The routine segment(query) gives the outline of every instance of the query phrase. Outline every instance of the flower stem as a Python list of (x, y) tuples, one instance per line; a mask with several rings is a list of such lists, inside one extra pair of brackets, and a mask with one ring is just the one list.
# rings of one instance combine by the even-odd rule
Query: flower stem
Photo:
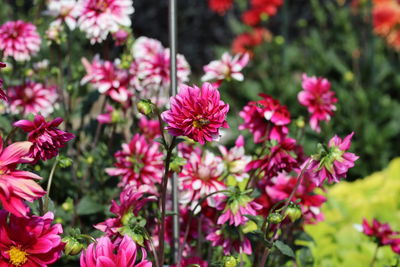
[(378, 243), (375, 249), (373, 257), (370, 263), (370, 267), (373, 267), (375, 264), (377, 259), (377, 255), (380, 247)]
[(48, 210), (49, 203), (50, 197), (49, 198), (52, 182), (54, 176), (55, 170), (57, 166), (59, 160), (57, 156), (54, 162), (49, 176), (46, 193), (44, 207), (44, 212), (45, 214)]

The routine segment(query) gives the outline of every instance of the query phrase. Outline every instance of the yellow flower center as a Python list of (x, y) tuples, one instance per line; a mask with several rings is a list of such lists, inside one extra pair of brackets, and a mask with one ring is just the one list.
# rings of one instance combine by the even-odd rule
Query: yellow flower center
[(197, 119), (199, 120), (195, 120), (193, 121), (193, 125), (194, 127), (199, 129), (200, 128), (201, 128), (206, 125), (210, 123), (210, 121), (205, 119)]
[(28, 253), (14, 246), (12, 246), (10, 250), (8, 252), (10, 259), (11, 264), (15, 266), (20, 266), (24, 264), (28, 259), (27, 257)]

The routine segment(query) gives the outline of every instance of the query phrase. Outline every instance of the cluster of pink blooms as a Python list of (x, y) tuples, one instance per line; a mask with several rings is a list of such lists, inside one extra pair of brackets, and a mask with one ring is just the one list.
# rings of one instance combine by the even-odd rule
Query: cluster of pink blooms
[(0, 26), (0, 51), (2, 51), (4, 57), (11, 57), (18, 61), (27, 61), (40, 50), (41, 39), (37, 31), (36, 26), (31, 23), (18, 20), (16, 21), (9, 21), (4, 24)]
[(303, 89), (298, 95), (298, 99), (300, 104), (307, 107), (308, 111), (311, 115), (310, 120), (310, 125), (313, 130), (320, 133), (320, 121), (329, 121), (333, 113), (336, 109), (335, 104), (337, 102), (337, 98), (335, 98), (335, 93), (330, 90), (331, 85), (326, 78), (311, 76), (313, 77), (309, 77), (303, 73), (302, 81), (302, 85)]
[(385, 223), (382, 223), (375, 219), (372, 220), (370, 225), (367, 220), (363, 218), (362, 226), (362, 230), (364, 234), (373, 238), (376, 243), (380, 246), (390, 246), (393, 252), (400, 255), (400, 233), (392, 230), (389, 224)]
[[(157, 40), (145, 37), (140, 37), (135, 42), (132, 48), (132, 54), (134, 58), (130, 68), (131, 80), (131, 85), (140, 92), (140, 97), (151, 99), (158, 103), (160, 98), (165, 97), (170, 85), (170, 52), (168, 48), (164, 48), (162, 44)], [(177, 78), (178, 84), (187, 82), (190, 74), (190, 66), (183, 55), (177, 54)]]
[(18, 86), (11, 86), (8, 88), (9, 106), (12, 113), (14, 113), (26, 115), (31, 113), (36, 114), (42, 114), (44, 117), (50, 114), (54, 111), (54, 107), (58, 96), (55, 86), (47, 86), (41, 83), (31, 82), (33, 81), (28, 81), (23, 84)]
[(109, 33), (115, 32), (119, 30), (121, 26), (129, 27), (131, 24), (130, 16), (134, 11), (132, 0), (79, 0), (77, 5), (78, 23), (80, 30), (86, 33), (87, 39), (89, 37), (91, 44), (100, 43), (106, 39)]
[(233, 57), (226, 51), (222, 56), (221, 60), (217, 60), (211, 61), (208, 65), (204, 66), (204, 70), (205, 74), (202, 78), (202, 81), (216, 81), (218, 85), (224, 80), (230, 81), (232, 79), (240, 81), (244, 81), (244, 76), (241, 72), (243, 68), (247, 65), (249, 61), (249, 57), (250, 57), (248, 53), (242, 54), (244, 55), (239, 54)]

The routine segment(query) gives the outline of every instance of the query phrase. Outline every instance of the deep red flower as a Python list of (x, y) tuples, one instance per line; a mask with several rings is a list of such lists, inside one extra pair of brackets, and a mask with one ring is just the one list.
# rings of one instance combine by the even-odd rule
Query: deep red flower
[(279, 142), (283, 140), (288, 133), (288, 128), (287, 126), (290, 122), (290, 114), (286, 106), (282, 106), (279, 101), (265, 94), (259, 94), (264, 99), (257, 101), (252, 101), (247, 104), (239, 114), (244, 119), (244, 123), (238, 127), (241, 130), (248, 129), (254, 136), (254, 142), (259, 143), (273, 139)]
[(3, 267), (45, 267), (52, 264), (60, 258), (64, 245), (61, 241), (62, 228), (61, 224), (52, 224), (54, 217), (53, 213), (49, 212), (42, 217), (34, 215), (26, 218), (21, 218), (10, 215), (4, 210), (0, 210), (0, 266)]
[(14, 123), (14, 126), (20, 128), (24, 131), (28, 133), (28, 141), (33, 143), (31, 150), (31, 155), (35, 160), (36, 163), (40, 159), (45, 161), (50, 159), (58, 155), (60, 148), (64, 147), (67, 142), (71, 140), (75, 137), (73, 134), (58, 129), (58, 126), (63, 122), (63, 118), (57, 118), (51, 121), (47, 122), (44, 117), (40, 115), (36, 115), (33, 121), (25, 120), (20, 120)]
[(220, 13), (218, 14), (222, 15), (233, 6), (233, 0), (208, 0), (208, 2), (209, 8), (215, 12)]
[(382, 223), (377, 220), (374, 218), (371, 223), (370, 225), (364, 217), (362, 225), (363, 229), (363, 233), (374, 238), (378, 245), (381, 246), (390, 245), (394, 253), (400, 254), (400, 239), (399, 237), (400, 233), (392, 230), (389, 224), (387, 223)]
[(243, 33), (237, 36), (234, 40), (232, 44), (232, 51), (235, 53), (242, 54), (247, 53), (251, 56), (253, 56), (253, 49), (257, 46), (261, 44), (265, 41), (269, 42), (271, 40), (272, 36), (270, 32), (266, 29), (261, 27), (257, 28), (255, 28), (250, 32)]

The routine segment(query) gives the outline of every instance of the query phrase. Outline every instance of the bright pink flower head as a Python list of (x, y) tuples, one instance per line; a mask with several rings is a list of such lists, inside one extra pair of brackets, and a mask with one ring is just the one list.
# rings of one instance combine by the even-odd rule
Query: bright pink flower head
[(328, 151), (324, 151), (317, 155), (312, 157), (311, 163), (308, 168), (308, 172), (317, 186), (321, 185), (326, 178), (329, 183), (334, 182), (339, 182), (339, 178), (345, 178), (349, 169), (354, 167), (354, 163), (359, 157), (352, 153), (346, 151), (350, 148), (351, 144), (351, 140), (354, 133), (351, 133), (342, 140), (341, 138), (335, 135), (329, 142), (328, 147)]
[(82, 31), (86, 32), (86, 36), (90, 39), (91, 44), (100, 43), (107, 38), (107, 35), (111, 32), (116, 32), (122, 26), (130, 27), (131, 25), (130, 15), (134, 12), (133, 4), (132, 0), (80, 0), (78, 4), (78, 25)]
[(296, 152), (297, 147), (296, 140), (291, 138), (286, 138), (279, 143), (271, 148), (269, 152), (265, 155), (250, 162), (246, 167), (246, 171), (257, 169), (261, 169), (265, 173), (265, 177), (269, 179), (275, 176), (279, 173), (284, 171), (288, 173), (294, 169), (300, 167), (297, 159)]
[(119, 29), (118, 31), (112, 34), (114, 41), (115, 39), (115, 44), (118, 46), (123, 46), (126, 42), (129, 36), (129, 32), (123, 29)]
[[(2, 90), (3, 88), (3, 81), (4, 80), (0, 79), (0, 99), (7, 100), (7, 97), (6, 93)], [(3, 68), (7, 67), (6, 66), (6, 64), (2, 62), (0, 62), (0, 69)]]
[[(196, 152), (191, 153), (188, 163), (183, 167), (182, 171), (179, 175), (180, 183), (182, 193), (181, 201), (184, 203), (193, 203), (193, 201), (214, 192), (224, 190), (226, 187), (224, 183), (221, 179), (224, 169), (224, 165), (221, 159), (209, 151), (205, 151), (204, 155)], [(213, 197), (208, 197), (207, 202), (209, 206), (215, 206), (214, 199)]]
[(44, 117), (40, 115), (36, 115), (33, 121), (25, 120), (20, 120), (14, 123), (14, 126), (20, 128), (24, 131), (28, 133), (28, 141), (33, 143), (31, 150), (31, 155), (35, 160), (36, 163), (39, 159), (45, 161), (50, 159), (58, 155), (60, 148), (64, 147), (67, 142), (71, 140), (75, 137), (73, 134), (65, 132), (57, 128), (63, 122), (63, 118), (57, 118), (51, 121), (47, 122)]
[[(133, 240), (129, 236), (124, 236), (121, 242), (117, 245), (112, 243), (109, 237), (104, 237), (98, 238), (96, 243), (90, 244), (86, 250), (81, 254), (80, 261), (80, 267), (99, 267), (103, 266), (112, 267), (151, 267), (152, 263), (146, 259), (147, 257), (146, 251), (142, 248), (141, 251), (141, 256), (138, 257), (138, 250), (137, 246)], [(136, 261), (141, 258), (140, 262)]]
[(15, 21), (9, 21), (4, 24), (0, 27), (0, 49), (3, 53), (3, 56), (6, 57), (11, 56), (17, 61), (25, 61), (30, 59), (32, 55), (36, 54), (40, 49), (41, 40), (39, 35), (36, 29), (36, 26), (31, 23), (19, 20)]
[(222, 228), (216, 229), (211, 233), (206, 236), (206, 240), (211, 241), (212, 247), (218, 246), (222, 246), (225, 255), (229, 255), (233, 253), (244, 253), (248, 255), (252, 255), (252, 248), (249, 239), (240, 232), (240, 229), (233, 226), (225, 226)]
[(262, 206), (253, 201), (253, 199), (248, 196), (248, 193), (241, 192), (239, 189), (235, 188), (235, 191), (227, 193), (226, 192), (224, 197), (218, 198), (217, 209), (222, 210), (222, 214), (219, 217), (217, 223), (222, 225), (228, 222), (228, 224), (236, 226), (243, 225), (249, 220), (245, 215), (257, 216), (257, 210), (261, 210)]
[(371, 224), (370, 225), (364, 217), (362, 225), (363, 229), (363, 233), (369, 236), (374, 238), (376, 243), (380, 246), (390, 245), (394, 253), (400, 254), (400, 238), (398, 238), (400, 233), (392, 230), (389, 224), (385, 223), (382, 223), (375, 219), (373, 219)]
[(227, 52), (225, 52), (222, 56), (221, 60), (212, 61), (207, 65), (203, 67), (205, 74), (202, 78), (202, 82), (214, 80), (218, 81), (236, 79), (234, 80), (243, 81), (244, 77), (241, 72), (244, 67), (248, 64), (249, 58), (249, 53), (242, 54), (244, 55), (239, 54), (234, 57)]
[(163, 155), (160, 151), (160, 146), (158, 143), (146, 140), (145, 136), (138, 134), (136, 134), (132, 139), (129, 144), (122, 144), (122, 150), (115, 153), (116, 163), (114, 164), (115, 168), (107, 168), (106, 171), (110, 176), (122, 176), (122, 179), (118, 186), (124, 187), (128, 184), (132, 184), (138, 187), (142, 185), (148, 185), (153, 188), (155, 194), (156, 189), (154, 185), (161, 182), (164, 167), (163, 166)]
[(15, 217), (13, 214), (9, 215), (5, 210), (0, 210), (0, 266), (9, 267), (19, 266), (24, 267), (39, 266), (44, 267), (52, 264), (60, 258), (64, 245), (61, 240), (62, 228), (61, 224), (52, 225), (54, 217), (53, 213), (49, 212), (42, 217), (34, 215), (26, 218)]
[(288, 128), (287, 126), (290, 122), (290, 114), (286, 106), (282, 106), (278, 100), (276, 100), (269, 96), (264, 94), (259, 94), (264, 99), (257, 101), (253, 101), (248, 103), (239, 114), (244, 120), (244, 123), (238, 127), (241, 130), (248, 129), (254, 136), (254, 143), (261, 143), (267, 140), (273, 139), (279, 142), (284, 139), (288, 132)]
[(251, 160), (251, 156), (245, 155), (244, 143), (244, 139), (241, 134), (237, 139), (234, 147), (229, 150), (224, 146), (221, 145), (218, 147), (222, 155), (222, 157), (228, 171), (229, 175), (233, 176), (236, 180), (240, 182), (249, 177), (248, 173), (245, 170), (246, 167)]
[[(324, 196), (316, 194), (315, 189), (316, 189), (316, 185), (307, 179), (303, 179), (302, 183), (301, 183), (291, 201), (298, 203), (301, 207), (305, 222), (310, 224), (318, 222), (323, 221), (324, 217), (320, 209), (323, 203), (326, 202), (326, 198)], [(269, 198), (274, 204), (280, 201), (287, 199), (293, 190), (297, 182), (297, 178), (289, 176), (285, 174), (279, 174), (278, 176), (273, 178), (271, 182), (265, 187), (265, 191)]]
[(76, 26), (77, 21), (76, 21), (78, 13), (77, 4), (76, 0), (50, 0), (47, 5), (48, 10), (45, 13), (52, 16), (56, 18), (55, 23), (59, 25), (61, 25), (64, 21), (67, 26), (68, 26), (70, 30), (74, 30)]
[(161, 135), (160, 126), (159, 120), (154, 120), (148, 119), (144, 116), (142, 116), (139, 121), (139, 129), (142, 134), (149, 140), (152, 140), (160, 136)]
[(25, 115), (31, 113), (36, 114), (40, 114), (44, 116), (48, 115), (54, 111), (54, 106), (58, 97), (55, 86), (47, 87), (42, 84), (29, 81), (22, 85), (10, 87), (8, 89), (8, 95), (10, 104), (10, 108), (13, 113), (21, 113)]
[(163, 112), (161, 116), (168, 126), (169, 133), (175, 136), (186, 136), (202, 144), (208, 141), (212, 141), (219, 138), (219, 130), (221, 127), (225, 128), (229, 127), (226, 121), (226, 117), (229, 110), (229, 105), (220, 100), (220, 94), (218, 90), (209, 83), (204, 83), (200, 89), (197, 86), (191, 87), (185, 85), (181, 86), (179, 92), (175, 97), (171, 97), (171, 105), (170, 110)]
[(308, 108), (308, 112), (311, 114), (310, 123), (311, 128), (316, 132), (320, 132), (320, 120), (329, 121), (333, 113), (336, 109), (335, 104), (337, 102), (337, 98), (335, 98), (335, 92), (330, 90), (331, 85), (327, 79), (320, 77), (314, 77), (316, 76), (309, 77), (304, 73), (302, 79), (303, 79), (302, 84), (303, 90), (298, 95), (298, 99), (300, 103)]
[[(139, 37), (135, 42), (132, 48), (132, 53), (135, 60), (132, 64), (130, 71), (132, 77), (131, 84), (136, 90), (140, 91), (140, 97), (152, 99), (155, 97), (160, 97), (160, 91), (166, 91), (170, 86), (170, 53), (169, 49), (164, 48), (161, 43), (157, 40), (145, 37)], [(190, 66), (183, 55), (177, 54), (177, 79), (179, 85), (189, 80), (190, 70)]]
[(29, 210), (24, 201), (32, 202), (41, 197), (47, 193), (33, 180), (41, 180), (41, 177), (33, 173), (27, 171), (17, 170), (16, 168), (18, 163), (27, 163), (32, 161), (31, 159), (27, 158), (32, 144), (31, 142), (16, 142), (4, 148), (2, 139), (0, 136), (0, 201), (4, 209), (10, 212), (16, 216), (27, 216)]
[(128, 185), (121, 193), (119, 197), (120, 200), (120, 204), (113, 200), (110, 210), (113, 214), (117, 215), (117, 217), (108, 219), (104, 222), (95, 225), (95, 228), (106, 233), (109, 236), (117, 236), (120, 234), (119, 229), (124, 226), (124, 223), (127, 224), (129, 223), (129, 216), (125, 215), (132, 215), (137, 216), (142, 209), (144, 205), (150, 201), (154, 201), (157, 199), (154, 197), (144, 197), (144, 193), (150, 189), (146, 186), (142, 186), (138, 188), (132, 185)]
[(220, 14), (220, 15), (224, 15), (225, 12), (231, 8), (233, 4), (233, 0), (208, 0), (208, 5), (211, 10)]
[(96, 56), (90, 64), (87, 59), (83, 58), (82, 61), (87, 73), (82, 79), (81, 84), (90, 83), (101, 93), (110, 96), (114, 100), (120, 103), (128, 101), (133, 94), (129, 88), (129, 76), (127, 71), (119, 68), (113, 63), (109, 61), (102, 61)]

